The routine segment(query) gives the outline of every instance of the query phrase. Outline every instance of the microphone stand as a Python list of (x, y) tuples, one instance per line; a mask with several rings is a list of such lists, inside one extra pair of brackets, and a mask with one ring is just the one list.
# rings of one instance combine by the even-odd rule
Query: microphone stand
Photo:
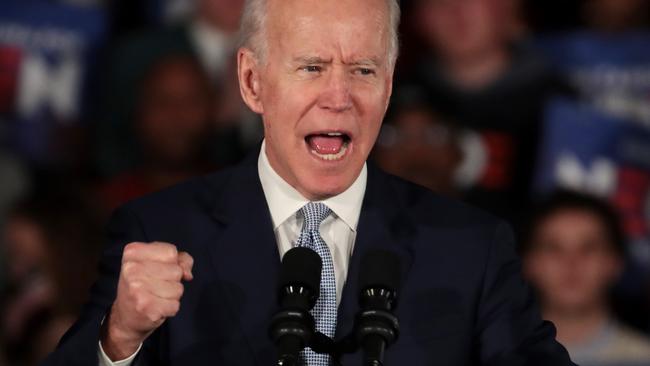
[[(343, 355), (357, 352), (360, 348), (364, 350), (363, 361), (363, 366), (383, 366), (384, 351), (387, 347), (395, 342), (399, 334), (399, 325), (397, 317), (388, 311), (378, 310), (364, 310), (357, 315), (353, 331), (348, 335), (337, 342), (323, 334), (312, 329), (314, 328), (299, 326), (306, 324), (312, 324), (313, 320), (308, 313), (295, 312), (293, 316), (297, 326), (290, 329), (284, 328), (283, 335), (291, 334), (295, 337), (284, 337), (285, 341), (280, 344), (280, 355), (276, 366), (302, 366), (300, 351), (306, 347), (310, 347), (315, 352), (321, 354), (330, 354), (333, 366), (342, 366), (341, 359)], [(280, 313), (279, 315), (286, 319), (287, 313)], [(309, 318), (304, 320), (303, 315)]]

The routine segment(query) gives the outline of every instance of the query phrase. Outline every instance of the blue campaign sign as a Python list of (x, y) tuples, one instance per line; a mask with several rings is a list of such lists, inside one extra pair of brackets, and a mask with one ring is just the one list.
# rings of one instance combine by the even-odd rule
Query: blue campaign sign
[(624, 118), (640, 121), (650, 128), (650, 32), (633, 32), (610, 34), (584, 31), (571, 34), (546, 37), (539, 39), (536, 43), (545, 52), (552, 64), (564, 72), (586, 99), (599, 110)]
[(595, 65), (599, 64), (624, 65), (648, 64), (650, 60), (650, 34), (644, 31), (621, 33), (601, 33), (585, 31), (540, 38), (537, 43), (545, 50), (551, 61), (558, 65), (570, 68), (575, 67)]
[(537, 188), (543, 191), (549, 190), (559, 185), (577, 189), (594, 191), (602, 195), (611, 194), (615, 189), (615, 153), (617, 141), (621, 130), (621, 125), (598, 113), (591, 108), (565, 99), (551, 101), (546, 108), (542, 150), (540, 154)]
[(95, 7), (85, 7), (53, 3), (48, 1), (24, 0), (1, 3), (0, 8), (0, 118), (10, 122), (9, 139), (15, 148), (31, 157), (38, 159), (47, 155), (47, 151), (36, 151), (45, 148), (48, 142), (42, 141), (44, 132), (53, 128), (58, 124), (71, 124), (79, 122), (88, 108), (86, 97), (92, 85), (91, 81), (99, 47), (103, 44), (107, 31), (107, 20), (103, 10)]
[(606, 115), (588, 105), (565, 99), (558, 99), (549, 103), (546, 109), (544, 129), (536, 180), (537, 191), (548, 191), (558, 187), (569, 188), (592, 193), (609, 199), (619, 211), (625, 228), (631, 240), (630, 252), (637, 261), (650, 269), (650, 229), (649, 225), (650, 211), (650, 130), (637, 122)]

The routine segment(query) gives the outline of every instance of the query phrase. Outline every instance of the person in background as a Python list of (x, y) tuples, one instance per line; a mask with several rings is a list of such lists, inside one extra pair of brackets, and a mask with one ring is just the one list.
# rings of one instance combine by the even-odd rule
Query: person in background
[(199, 61), (214, 85), (219, 85), (227, 70), (236, 50), (236, 34), (239, 24), (243, 4), (243, 0), (195, 0), (194, 10), (188, 19), (178, 24), (172, 24), (162, 29), (147, 29), (125, 35), (117, 44), (112, 62), (116, 64), (117, 72), (124, 72), (123, 76), (127, 76), (132, 72), (137, 73), (142, 64), (148, 63), (148, 59), (173, 51), (186, 51), (192, 53)]
[(209, 76), (218, 92), (218, 109), (213, 119), (218, 132), (215, 138), (215, 145), (220, 146), (213, 153), (217, 162), (229, 164), (235, 162), (244, 155), (241, 151), (249, 147), (254, 147), (262, 138), (261, 124), (258, 118), (248, 110), (241, 99), (238, 81), (236, 77), (237, 62), (235, 57), (238, 27), (245, 0), (198, 0), (196, 10), (193, 17), (187, 25), (188, 33), (193, 52)]
[(560, 191), (553, 194), (539, 205), (533, 216), (522, 248), (524, 273), (532, 285), (537, 289), (544, 318), (552, 321), (557, 326), (557, 338), (568, 350), (574, 362), (582, 366), (613, 366), (646, 365), (650, 363), (650, 339), (620, 323), (613, 314), (609, 299), (609, 292), (624, 269), (624, 236), (619, 225), (617, 215), (608, 204), (596, 198), (575, 192)]
[(582, 15), (587, 26), (605, 32), (616, 32), (640, 29), (648, 26), (650, 18), (650, 3), (646, 0), (589, 0), (582, 3)]
[(108, 212), (129, 200), (147, 193), (161, 189), (205, 172), (212, 167), (207, 151), (212, 131), (211, 117), (214, 112), (213, 91), (198, 62), (189, 55), (180, 54), (167, 56), (154, 64), (141, 82), (130, 133), (136, 138), (133, 143), (137, 149), (138, 162), (130, 169), (112, 178), (99, 190)]
[(521, 26), (515, 27), (515, 6), (512, 0), (416, 0), (412, 8), (416, 30), (425, 47), (411, 72), (403, 75), (402, 85), (419, 84), (426, 88), (432, 107), (444, 118), (453, 120), (473, 134), (472, 144), (464, 145), (464, 150), (478, 151), (480, 154), (465, 154), (465, 164), (476, 170), (467, 176), (472, 179), (463, 182), (462, 188), (468, 201), (512, 221), (517, 225), (518, 213), (526, 207), (533, 172), (543, 107), (549, 96), (567, 91), (563, 82), (536, 53), (521, 43)]
[(3, 231), (0, 236), (8, 257), (8, 277), (11, 285), (2, 293), (0, 304), (0, 342), (6, 346), (6, 361), (10, 365), (36, 366), (54, 348), (63, 334), (70, 326), (80, 311), (91, 283), (95, 280), (95, 269), (101, 241), (101, 231), (95, 208), (87, 203), (77, 191), (56, 188), (50, 189), (40, 189), (21, 200), (11, 209)]
[[(0, 185), (0, 231), (4, 225), (7, 213), (18, 198), (22, 197), (28, 191), (30, 182), (27, 172), (27, 168), (23, 161), (16, 158), (11, 154), (0, 148), (0, 177), (2, 177), (2, 182)], [(7, 265), (2, 240), (0, 238), (0, 294), (6, 286), (5, 269)], [(0, 130), (0, 141), (2, 133)]]
[(381, 168), (388, 172), (447, 196), (456, 196), (458, 192), (455, 177), (462, 159), (462, 154), (460, 144), (460, 132), (456, 126), (437, 115), (423, 99), (423, 94), (405, 93), (393, 98), (393, 104), (389, 109), (386, 121), (382, 126), (379, 138), (373, 152), (373, 158)]
[(105, 66), (107, 77), (103, 108), (105, 112), (95, 131), (96, 144), (95, 149), (96, 169), (101, 176), (110, 176), (132, 167), (133, 161), (129, 158), (136, 153), (129, 144), (123, 143), (128, 135), (123, 125), (132, 119), (133, 112), (137, 107), (134, 102), (138, 98), (136, 91), (141, 80), (158, 61), (174, 55), (183, 54), (195, 58), (209, 86), (215, 91), (212, 102), (216, 107), (210, 121), (216, 133), (214, 145), (220, 145), (212, 153), (216, 163), (227, 165), (235, 162), (242, 157), (241, 149), (242, 141), (240, 123), (245, 116), (240, 112), (245, 108), (239, 96), (239, 90), (232, 76), (236, 65), (234, 54), (236, 45), (236, 34), (244, 0), (199, 0), (191, 17), (185, 22), (162, 29), (149, 29), (132, 34), (120, 40), (110, 52), (110, 56)]
[(189, 39), (197, 57), (208, 74), (215, 83), (219, 82), (229, 70), (228, 66), (234, 58), (236, 47), (236, 35), (244, 1), (240, 0), (198, 0), (196, 10), (193, 17), (189, 22), (187, 26)]

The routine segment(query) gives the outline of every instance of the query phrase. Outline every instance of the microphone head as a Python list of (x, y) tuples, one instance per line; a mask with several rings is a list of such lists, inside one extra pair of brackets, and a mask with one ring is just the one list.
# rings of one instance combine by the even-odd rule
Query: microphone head
[(374, 250), (366, 253), (361, 260), (360, 285), (362, 291), (372, 288), (388, 290), (395, 294), (399, 289), (401, 273), (400, 263), (400, 259), (395, 253), (385, 250)]
[(294, 247), (285, 253), (282, 262), (280, 277), (280, 291), (289, 286), (300, 286), (304, 287), (317, 297), (320, 292), (320, 285), (322, 265), (322, 259), (316, 252), (311, 249), (304, 247)]

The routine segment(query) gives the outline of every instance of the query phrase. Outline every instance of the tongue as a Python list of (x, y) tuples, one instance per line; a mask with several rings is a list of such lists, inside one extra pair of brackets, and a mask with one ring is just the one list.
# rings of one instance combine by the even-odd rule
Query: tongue
[(307, 140), (311, 148), (320, 154), (335, 154), (341, 151), (344, 141), (343, 136), (312, 135), (307, 138)]

